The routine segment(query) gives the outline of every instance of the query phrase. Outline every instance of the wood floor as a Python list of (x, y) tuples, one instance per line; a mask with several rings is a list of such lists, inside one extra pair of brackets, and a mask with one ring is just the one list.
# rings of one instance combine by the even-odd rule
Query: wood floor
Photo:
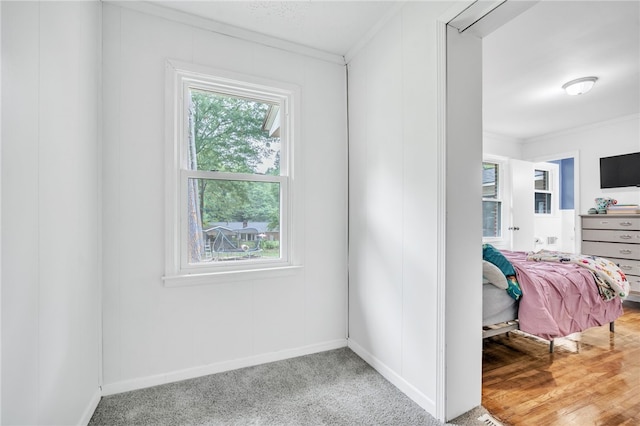
[(610, 333), (608, 326), (598, 327), (560, 339), (556, 339), (554, 353), (549, 353), (548, 342), (516, 332), (485, 339), (483, 351), (483, 381), (482, 404), (491, 414), (506, 425), (518, 426), (523, 425), (581, 425), (640, 425), (640, 303), (624, 302), (624, 315), (615, 322), (615, 333)]

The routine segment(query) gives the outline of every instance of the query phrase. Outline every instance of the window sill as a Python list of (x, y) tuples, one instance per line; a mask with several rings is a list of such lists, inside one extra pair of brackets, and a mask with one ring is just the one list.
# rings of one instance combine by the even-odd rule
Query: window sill
[(303, 266), (284, 266), (280, 267), (233, 271), (227, 271), (187, 274), (171, 275), (166, 275), (162, 277), (165, 287), (177, 287), (218, 284), (248, 280), (276, 278), (294, 275), (302, 270)]
[(490, 244), (496, 243), (500, 243), (505, 241), (506, 239), (502, 237), (483, 237), (482, 240), (483, 244), (486, 243), (492, 243)]

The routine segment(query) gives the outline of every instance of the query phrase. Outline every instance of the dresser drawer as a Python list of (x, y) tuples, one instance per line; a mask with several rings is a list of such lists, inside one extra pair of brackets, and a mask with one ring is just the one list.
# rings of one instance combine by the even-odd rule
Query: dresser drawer
[(640, 217), (635, 217), (631, 218), (625, 217), (615, 217), (615, 215), (594, 215), (594, 217), (582, 217), (582, 229), (609, 229), (640, 230)]
[(606, 257), (610, 260), (618, 265), (623, 272), (627, 275), (633, 275), (640, 276), (640, 260), (620, 259), (621, 258)]
[(640, 244), (640, 231), (628, 230), (608, 230), (584, 229), (582, 233), (582, 239), (585, 241), (618, 242), (623, 243), (633, 243)]
[(602, 242), (582, 241), (582, 253), (607, 258), (632, 259), (640, 259), (640, 244), (614, 243)]
[(637, 293), (640, 293), (640, 276), (627, 276), (627, 280), (629, 281), (630, 285), (630, 291)]

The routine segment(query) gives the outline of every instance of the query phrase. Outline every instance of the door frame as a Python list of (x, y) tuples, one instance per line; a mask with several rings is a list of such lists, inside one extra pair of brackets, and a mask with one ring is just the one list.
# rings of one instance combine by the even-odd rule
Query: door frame
[(581, 226), (579, 226), (580, 220), (580, 150), (575, 150), (557, 154), (534, 157), (531, 161), (536, 162), (547, 162), (560, 160), (564, 159), (573, 158), (574, 162), (574, 222), (575, 226), (574, 233), (574, 247), (575, 253), (581, 253)]
[[(444, 253), (437, 258), (436, 304), (437, 308), (436, 341), (436, 418), (444, 423), (456, 417), (463, 406), (467, 411), (474, 408), (481, 399), (482, 387), (470, 393), (464, 392), (465, 384), (458, 382), (448, 382), (448, 372), (453, 371), (463, 363), (481, 359), (481, 350), (467, 350), (463, 357), (456, 357), (455, 362), (448, 358), (446, 350), (448, 346), (461, 346), (464, 342), (453, 333), (447, 333), (448, 319), (465, 318), (466, 314), (463, 309), (456, 310), (456, 304), (449, 304), (447, 311), (447, 251), (449, 236), (447, 230), (447, 189), (453, 194), (454, 188), (449, 188), (447, 180), (447, 148), (450, 143), (447, 125), (465, 126), (465, 119), (455, 123), (451, 123), (447, 113), (448, 103), (448, 86), (451, 70), (447, 65), (447, 58), (452, 53), (448, 48), (447, 25), (452, 22), (468, 22), (472, 25), (458, 26), (460, 32), (468, 31), (478, 38), (482, 38), (532, 6), (537, 2), (494, 1), (490, 7), (485, 6), (490, 2), (480, 2), (476, 0), (458, 3), (436, 20), (437, 113), (437, 126), (436, 155), (438, 167), (438, 180), (436, 184), (437, 233), (436, 244), (438, 253)], [(478, 330), (478, 335), (481, 340), (481, 318), (475, 318), (465, 322), (465, 327)], [(480, 366), (472, 369), (471, 375), (474, 381), (482, 380), (481, 361)], [(481, 218), (480, 202), (477, 209), (469, 212), (471, 216)], [(491, 19), (486, 19), (479, 25), (480, 20), (486, 17), (498, 6), (500, 11), (491, 15)], [(477, 164), (482, 165), (482, 148), (477, 159)], [(478, 244), (478, 256), (481, 256), (481, 240)], [(472, 281), (467, 283), (450, 283), (461, 285), (473, 285)], [(471, 238), (465, 243), (472, 244), (478, 243)], [(449, 407), (458, 406), (453, 410)]]

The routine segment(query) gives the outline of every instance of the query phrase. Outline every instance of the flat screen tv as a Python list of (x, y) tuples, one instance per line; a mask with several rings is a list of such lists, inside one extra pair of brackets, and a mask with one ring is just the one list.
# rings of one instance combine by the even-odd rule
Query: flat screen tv
[(640, 152), (622, 155), (600, 158), (600, 184), (601, 188), (615, 188), (635, 186), (640, 187)]

